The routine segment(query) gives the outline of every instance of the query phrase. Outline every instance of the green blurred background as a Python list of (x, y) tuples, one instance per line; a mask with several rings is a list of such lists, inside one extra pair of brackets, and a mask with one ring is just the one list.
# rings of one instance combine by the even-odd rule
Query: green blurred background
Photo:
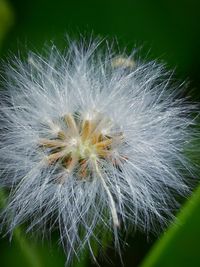
[[(190, 86), (187, 92), (193, 92), (193, 99), (199, 101), (200, 61), (200, 54), (199, 50), (200, 46), (200, 2), (197, 0), (159, 0), (161, 1), (127, 0), (122, 1), (116, 0), (100, 0), (102, 1), (82, 0), (71, 1), (65, 0), (0, 0), (0, 50), (1, 56), (4, 60), (13, 53), (17, 54), (29, 49), (34, 50), (41, 51), (44, 44), (53, 41), (61, 47), (65, 46), (66, 34), (75, 38), (81, 34), (105, 37), (111, 40), (117, 38), (119, 47), (123, 49), (125, 45), (130, 52), (135, 46), (141, 48), (140, 54), (147, 59), (157, 59), (165, 62), (169, 68), (176, 69), (176, 74), (179, 79), (190, 80)], [(38, 241), (26, 240), (24, 240), (21, 232), (14, 237), (14, 241), (10, 244), (7, 238), (1, 239), (0, 244), (0, 267), (17, 267), (30, 266), (29, 254), (32, 249), (35, 251), (31, 257), (36, 253), (39, 259), (33, 260), (32, 267), (40, 267), (45, 266), (52, 267), (64, 266), (64, 256), (61, 249), (57, 248), (56, 235), (52, 239), (52, 244), (50, 247), (45, 240), (43, 245)], [(149, 235), (148, 237), (144, 234), (138, 232), (126, 238), (127, 244), (123, 250), (122, 257), (124, 260), (124, 266), (138, 266), (147, 254), (152, 245), (158, 237)], [(99, 256), (98, 260), (102, 266), (122, 266), (118, 257), (111, 248), (106, 250), (104, 257)], [(76, 266), (93, 266), (89, 260), (85, 259), (79, 264), (75, 263)], [(177, 265), (177, 263), (173, 266), (200, 266), (200, 262), (197, 261), (194, 265), (187, 264)], [(26, 255), (24, 258), (24, 250)]]

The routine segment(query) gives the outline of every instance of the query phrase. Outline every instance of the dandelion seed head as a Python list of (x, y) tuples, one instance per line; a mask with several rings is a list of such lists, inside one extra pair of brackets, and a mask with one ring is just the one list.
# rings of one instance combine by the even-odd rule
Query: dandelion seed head
[(6, 68), (7, 78), (4, 85), (5, 89), (1, 92), (0, 115), (0, 152), (1, 186), (6, 186), (11, 189), (7, 205), (2, 215), (3, 223), (7, 225), (9, 233), (22, 223), (28, 222), (28, 231), (50, 232), (56, 228), (60, 230), (60, 239), (66, 253), (68, 262), (87, 246), (93, 256), (92, 239), (100, 244), (107, 232), (113, 233), (116, 247), (119, 246), (119, 228), (127, 229), (131, 226), (144, 231), (158, 230), (158, 224), (161, 229), (173, 215), (173, 210), (179, 206), (175, 194), (186, 195), (189, 189), (185, 174), (192, 176), (193, 168), (184, 154), (185, 147), (195, 136), (194, 127), (196, 123), (191, 113), (196, 110), (196, 106), (188, 103), (186, 99), (178, 97), (179, 88), (172, 83), (171, 73), (166, 71), (164, 67), (154, 61), (147, 63), (116, 55), (109, 49), (105, 53), (99, 49), (100, 43), (94, 41), (88, 45), (84, 43), (78, 44), (72, 42), (66, 52), (61, 53), (54, 45), (46, 58), (30, 52), (27, 62), (15, 58)]

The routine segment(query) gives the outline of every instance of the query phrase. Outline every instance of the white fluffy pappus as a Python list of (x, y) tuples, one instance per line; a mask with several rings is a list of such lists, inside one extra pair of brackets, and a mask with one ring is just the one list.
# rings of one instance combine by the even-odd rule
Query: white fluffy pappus
[(112, 231), (118, 248), (118, 228), (128, 229), (130, 225), (146, 231), (156, 228), (157, 222), (162, 226), (173, 214), (173, 209), (177, 207), (176, 195), (188, 193), (188, 186), (185, 180), (185, 173), (191, 170), (191, 166), (184, 154), (185, 145), (193, 138), (195, 121), (190, 114), (195, 108), (183, 99), (177, 97), (178, 88), (171, 83), (171, 75), (165, 71), (163, 66), (153, 61), (148, 63), (133, 61), (131, 56), (126, 58), (115, 54), (110, 48), (103, 52), (99, 48), (99, 43), (93, 42), (88, 45), (72, 42), (66, 52), (62, 54), (54, 45), (46, 58), (34, 53), (29, 53), (28, 60), (24, 61), (16, 58), (6, 67), (6, 76), (0, 102), (0, 167), (1, 171), (0, 186), (11, 188), (7, 206), (3, 213), (3, 224), (8, 225), (8, 231), (12, 232), (15, 227), (25, 222), (29, 225), (27, 231), (34, 230), (49, 232), (58, 227), (60, 236), (69, 263), (75, 253), (77, 257), (84, 247), (88, 247), (93, 256), (91, 238), (100, 243), (105, 232)]

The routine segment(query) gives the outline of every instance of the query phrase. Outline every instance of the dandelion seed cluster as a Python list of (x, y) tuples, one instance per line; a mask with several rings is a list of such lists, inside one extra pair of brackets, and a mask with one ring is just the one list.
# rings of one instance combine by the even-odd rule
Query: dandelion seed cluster
[(62, 242), (69, 262), (75, 253), (76, 257), (86, 245), (93, 255), (91, 240), (96, 240), (100, 245), (105, 231), (113, 232), (116, 246), (118, 246), (118, 231), (121, 227), (128, 229), (131, 225), (146, 231), (153, 229), (157, 223), (163, 225), (172, 214), (171, 210), (178, 206), (173, 193), (184, 194), (188, 192), (188, 187), (184, 181), (184, 172), (192, 169), (183, 152), (186, 144), (192, 139), (194, 134), (192, 127), (196, 123), (190, 116), (194, 107), (183, 99), (177, 98), (177, 88), (171, 84), (171, 75), (165, 71), (163, 66), (154, 62), (144, 63), (140, 61), (133, 61), (132, 56), (124, 57), (114, 54), (109, 47), (104, 53), (99, 48), (100, 43), (94, 41), (87, 46), (84, 42), (79, 44), (72, 42), (66, 52), (62, 54), (54, 45), (51, 49), (48, 56), (44, 57), (30, 52), (27, 61), (15, 58), (6, 68), (5, 90), (1, 91), (0, 116), (0, 152), (1, 186), (11, 188), (8, 203), (3, 213), (3, 223), (8, 225), (9, 232), (22, 223), (28, 222), (28, 230), (50, 232), (55, 228), (59, 229)]

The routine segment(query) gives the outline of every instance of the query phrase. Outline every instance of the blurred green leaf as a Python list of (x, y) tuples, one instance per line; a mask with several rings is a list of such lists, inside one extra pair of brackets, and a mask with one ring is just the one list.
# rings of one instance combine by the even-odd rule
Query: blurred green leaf
[(140, 266), (143, 267), (168, 267), (175, 266), (177, 267), (200, 266), (200, 253), (199, 246), (200, 226), (200, 185), (184, 206), (177, 217), (176, 221), (158, 241)]
[(13, 24), (14, 20), (13, 13), (10, 6), (8, 5), (7, 1), (4, 0), (0, 0), (0, 47), (1, 49), (1, 44), (6, 34), (9, 29)]

